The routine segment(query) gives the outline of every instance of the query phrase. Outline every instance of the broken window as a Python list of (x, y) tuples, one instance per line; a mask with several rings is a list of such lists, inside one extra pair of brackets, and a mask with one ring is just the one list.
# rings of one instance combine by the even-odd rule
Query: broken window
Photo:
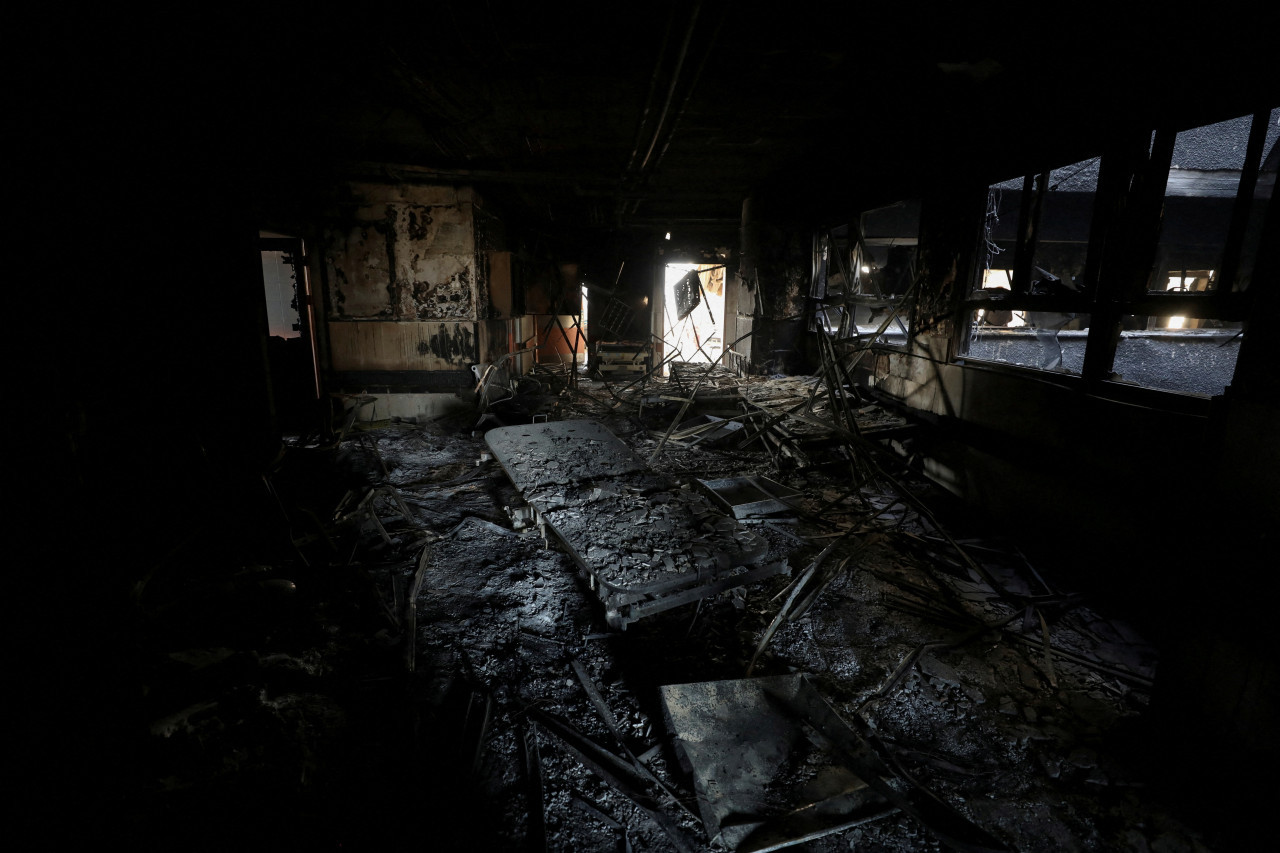
[(1161, 317), (1142, 315), (1125, 315), (1113, 362), (1111, 379), (1155, 389), (1211, 396), (1221, 394), (1232, 378), (1241, 339), (1240, 323), (1175, 316)]
[(990, 186), (977, 279), (967, 305), (969, 322), (961, 356), (1164, 390), (1204, 395), (1220, 394), (1232, 378), (1263, 221), (1276, 179), (1276, 142), (1280, 134), (1280, 109), (1180, 131), (1159, 129), (1137, 156), (1125, 151), (1109, 156), (1111, 174), (1100, 193), (1101, 157)]
[(811, 328), (821, 328), (837, 338), (864, 338), (892, 346), (905, 346), (908, 338), (908, 307), (915, 279), (920, 215), (920, 203), (916, 200), (907, 200), (862, 213), (856, 222), (828, 231), (815, 241), (814, 276), (810, 294), (815, 307)]
[(1001, 309), (980, 308), (972, 310), (966, 357), (1077, 375), (1082, 373), (1090, 315), (1086, 313), (1055, 311), (1017, 311)]
[(1162, 131), (1154, 137), (1151, 168), (1164, 179), (1158, 226), (1144, 293), (1125, 292), (1108, 380), (1156, 389), (1211, 396), (1221, 394), (1231, 382), (1243, 331), (1244, 303), (1259, 246), (1262, 219), (1276, 180), (1276, 142), (1280, 135), (1280, 109), (1176, 132)]
[[(1204, 292), (1218, 290), (1224, 272), (1223, 261), (1229, 247), (1237, 198), (1243, 188), (1246, 208), (1242, 215), (1240, 237), (1248, 232), (1256, 245), (1264, 206), (1274, 182), (1275, 164), (1271, 163), (1270, 180), (1253, 180), (1254, 187), (1242, 187), (1253, 117), (1245, 116), (1176, 133), (1167, 173), (1157, 249), (1148, 284), (1148, 291)], [(1261, 133), (1265, 149), (1274, 150), (1280, 110), (1273, 111), (1265, 120), (1267, 127)], [(1252, 168), (1257, 169), (1260, 161), (1255, 160)]]
[(966, 357), (1079, 375), (1082, 371), (1090, 318), (1090, 296), (1086, 282), (1089, 238), (1101, 159), (1096, 157), (1044, 172), (995, 184), (989, 188), (981, 251), (980, 276), (970, 297), (968, 332), (960, 353)]

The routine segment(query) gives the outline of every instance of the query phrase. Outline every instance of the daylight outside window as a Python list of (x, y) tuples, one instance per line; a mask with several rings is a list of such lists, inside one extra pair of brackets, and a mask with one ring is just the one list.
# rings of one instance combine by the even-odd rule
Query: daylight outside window
[(1092, 158), (1040, 174), (993, 184), (988, 191), (979, 282), (972, 295), (968, 331), (961, 353), (964, 357), (1079, 375), (1082, 369), (1090, 319), (1084, 281), (1093, 204), (1097, 188), (1100, 158)]
[[(1276, 143), (1280, 133), (1280, 109), (1265, 115), (1246, 116), (1178, 132), (1173, 141), (1162, 204), (1159, 236), (1147, 283), (1147, 297), (1140, 309), (1123, 316), (1111, 371), (1111, 380), (1157, 389), (1210, 396), (1221, 394), (1231, 382), (1242, 335), (1239, 295), (1249, 289), (1265, 205), (1272, 195), (1276, 177)], [(1162, 301), (1171, 307), (1161, 311)]]

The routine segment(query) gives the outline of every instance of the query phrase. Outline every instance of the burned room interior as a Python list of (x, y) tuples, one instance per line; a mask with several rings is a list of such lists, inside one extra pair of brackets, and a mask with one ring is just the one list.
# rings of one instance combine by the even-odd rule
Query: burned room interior
[(1280, 516), (1280, 243), (1275, 205), (1280, 105), (1273, 49), (1259, 21), (1227, 15), (1192, 26), (1163, 10), (1123, 24), (1115, 11), (1065, 13), (1050, 26), (958, 8), (939, 14), (815, 4), (773, 9), (712, 0), (608, 8), (441, 2), (410, 10), (103, 27), (79, 20), (84, 52), (38, 51), (27, 136), (53, 168), (28, 175), (40, 234), (20, 247), (39, 290), (40, 333), (42, 509), (30, 537), (57, 551), (75, 655), (27, 685), (33, 716), (62, 733), (21, 748), (54, 772), (30, 811), (50, 838), (83, 833), (140, 850), (377, 849), (616, 851), (1219, 851), (1268, 847), (1280, 749), (1275, 533)]

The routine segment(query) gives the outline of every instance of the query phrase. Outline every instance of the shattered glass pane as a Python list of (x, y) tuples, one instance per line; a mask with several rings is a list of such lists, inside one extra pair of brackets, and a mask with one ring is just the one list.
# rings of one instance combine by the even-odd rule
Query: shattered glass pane
[(1198, 319), (1179, 316), (1158, 317), (1142, 315), (1126, 315), (1124, 319), (1112, 369), (1112, 380), (1155, 389), (1213, 396), (1221, 394), (1231, 382), (1242, 336), (1240, 323)]
[[(1037, 295), (1069, 295), (1082, 289), (1092, 215), (1101, 159), (1096, 157), (1051, 170), (1049, 174), (1035, 231), (1035, 244), (1029, 281), (1019, 287)], [(983, 277), (978, 286), (984, 289), (1014, 289), (1014, 262), (1025, 178), (1019, 177), (990, 186), (984, 234), (986, 242)], [(1039, 176), (1033, 176), (1033, 185), (1038, 190)]]
[[(895, 307), (892, 301), (881, 305), (861, 304), (852, 305), (848, 316), (854, 321), (851, 325), (856, 326), (857, 334), (862, 337), (873, 336), (877, 333)], [(877, 342), (886, 345), (906, 346), (908, 336), (906, 315), (908, 309), (903, 305), (898, 310), (883, 333), (876, 338)], [(846, 336), (852, 336), (851, 330)]]
[(1089, 314), (1083, 314), (1037, 311), (975, 309), (970, 316), (970, 333), (962, 356), (1076, 375), (1081, 373), (1088, 334)]
[(1019, 178), (989, 187), (984, 227), (984, 240), (983, 275), (977, 286), (982, 289), (1012, 289), (1017, 224), (1021, 198), (1022, 179)]
[(1065, 296), (1082, 291), (1094, 200), (1101, 158), (1093, 158), (1054, 170), (1050, 173), (1048, 185), (1043, 198), (1033, 257), (1029, 289), (1032, 294)]
[(974, 309), (970, 318), (970, 328), (961, 356), (1078, 375), (1082, 372), (1089, 314), (1065, 309), (1079, 302), (1083, 306), (1084, 272), (1087, 259), (1091, 221), (1101, 159), (1096, 157), (1051, 170), (1040, 196), (1041, 176), (1033, 176), (1031, 183), (1040, 200), (1039, 219), (1035, 222), (1029, 280), (1015, 282), (1014, 268), (1021, 214), (1026, 178), (1015, 178), (989, 187), (985, 229), (985, 262), (976, 294), (995, 299), (1015, 292), (1051, 299), (1054, 310), (991, 307)]

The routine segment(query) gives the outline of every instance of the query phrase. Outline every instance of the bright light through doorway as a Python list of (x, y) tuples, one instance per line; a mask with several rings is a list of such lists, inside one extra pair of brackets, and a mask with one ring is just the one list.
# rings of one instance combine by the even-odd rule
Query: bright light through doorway
[[(675, 360), (689, 362), (711, 362), (719, 357), (723, 346), (724, 304), (724, 267), (718, 265), (670, 264), (666, 266), (665, 279), (663, 329), (668, 356), (678, 353)], [(698, 271), (701, 288), (698, 292), (698, 303), (686, 317), (679, 319), (675, 287), (689, 271)]]

